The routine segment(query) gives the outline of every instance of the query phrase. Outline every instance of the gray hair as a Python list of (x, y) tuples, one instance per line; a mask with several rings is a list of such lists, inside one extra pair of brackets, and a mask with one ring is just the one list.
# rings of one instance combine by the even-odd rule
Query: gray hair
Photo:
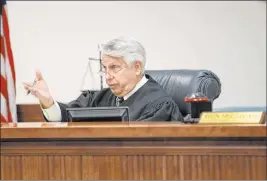
[(119, 37), (113, 39), (108, 42), (102, 47), (102, 52), (101, 50), (102, 55), (106, 55), (116, 57), (122, 57), (126, 62), (129, 65), (133, 62), (137, 60), (138, 60), (141, 62), (142, 66), (142, 73), (144, 73), (145, 69), (146, 57), (146, 53), (144, 47), (137, 41), (132, 38), (128, 37)]

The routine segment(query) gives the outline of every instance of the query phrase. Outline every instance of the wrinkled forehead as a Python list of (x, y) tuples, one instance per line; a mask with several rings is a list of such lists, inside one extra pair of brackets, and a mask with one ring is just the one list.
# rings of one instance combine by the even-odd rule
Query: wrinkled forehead
[(126, 63), (122, 57), (116, 57), (107, 55), (103, 55), (101, 61), (102, 59), (102, 64), (103, 66), (118, 65), (122, 65), (126, 64)]

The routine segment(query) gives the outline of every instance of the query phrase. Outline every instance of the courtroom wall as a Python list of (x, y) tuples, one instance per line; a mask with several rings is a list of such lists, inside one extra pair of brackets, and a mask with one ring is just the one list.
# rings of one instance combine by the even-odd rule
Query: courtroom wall
[[(90, 56), (97, 57), (97, 45), (105, 42), (111, 38), (122, 35), (131, 36), (137, 39), (145, 46), (147, 53), (147, 69), (208, 69), (214, 71), (220, 78), (222, 82), (222, 94), (215, 102), (214, 108), (230, 106), (266, 106), (266, 2), (194, 2), (190, 1), (164, 2), (120, 2), (60, 1), (56, 2), (50, 1), (8, 1), (8, 10), (13, 51), (17, 75), (17, 103), (38, 103), (36, 99), (31, 96), (25, 96), (22, 81), (33, 81), (35, 69), (40, 69), (55, 99), (60, 101), (67, 102), (76, 98), (80, 93), (82, 78)], [(93, 83), (86, 86), (99, 88), (97, 76), (94, 80), (85, 80)], [(93, 72), (97, 71), (93, 65)]]

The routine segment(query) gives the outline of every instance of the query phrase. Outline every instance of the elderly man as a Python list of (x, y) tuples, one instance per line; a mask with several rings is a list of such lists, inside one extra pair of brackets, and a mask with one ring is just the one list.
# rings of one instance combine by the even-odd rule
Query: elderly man
[(42, 110), (47, 121), (66, 121), (67, 117), (66, 108), (75, 107), (97, 107), (120, 106), (128, 106), (129, 108), (131, 121), (182, 121), (183, 117), (181, 114), (177, 105), (170, 96), (166, 94), (159, 84), (148, 75), (144, 73), (145, 69), (146, 55), (144, 47), (138, 42), (130, 38), (120, 37), (107, 42), (103, 47), (102, 52), (102, 69), (99, 74), (104, 77), (109, 88), (104, 89), (94, 94), (90, 91), (83, 93), (75, 100), (67, 104), (60, 103), (55, 101), (49, 92), (49, 90), (40, 72), (36, 72), (37, 81), (34, 86), (24, 83), (25, 89), (31, 91), (31, 93), (38, 98), (42, 108)]

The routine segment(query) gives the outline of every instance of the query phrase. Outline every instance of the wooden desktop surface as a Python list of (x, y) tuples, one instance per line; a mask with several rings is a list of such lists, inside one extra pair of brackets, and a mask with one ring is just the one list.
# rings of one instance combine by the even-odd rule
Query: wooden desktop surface
[(90, 123), (82, 122), (43, 122), (27, 122), (23, 123), (10, 123), (1, 125), (1, 139), (22, 138), (142, 138), (165, 137), (172, 137), (176, 138), (187, 137), (260, 137), (266, 135), (266, 124), (234, 124), (236, 125), (228, 124), (207, 124), (185, 124), (177, 122), (112, 122), (94, 122)]
[(122, 123), (56, 123), (34, 122), (15, 123), (1, 125), (1, 179), (26, 179), (30, 180), (37, 179), (41, 180), (56, 179), (91, 180), (98, 179), (149, 180), (158, 179), (162, 180), (167, 179), (177, 180), (182, 179), (237, 179), (241, 180), (250, 179), (266, 179), (266, 124), (258, 125), (196, 125), (160, 122)]

